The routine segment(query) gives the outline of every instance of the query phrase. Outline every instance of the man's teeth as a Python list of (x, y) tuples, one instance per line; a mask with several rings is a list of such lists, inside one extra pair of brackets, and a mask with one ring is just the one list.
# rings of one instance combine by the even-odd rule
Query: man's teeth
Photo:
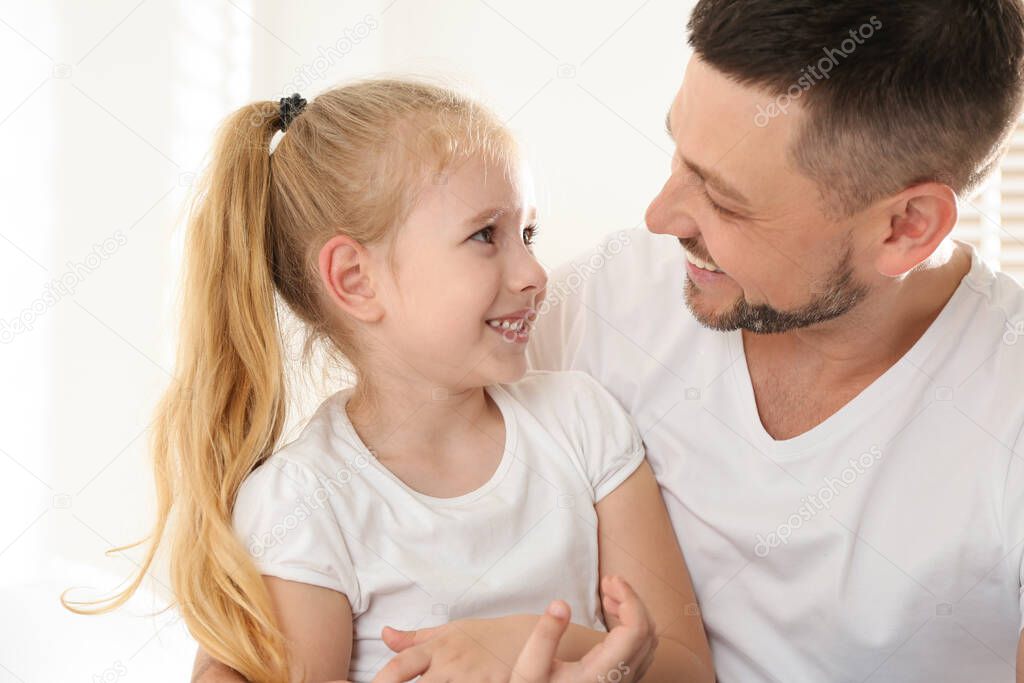
[(505, 320), (492, 320), (486, 321), (490, 326), (497, 329), (510, 330), (517, 332), (522, 332), (527, 326), (525, 319), (520, 319), (515, 321)]
[(703, 260), (695, 256), (689, 251), (684, 249), (686, 256), (686, 258), (690, 263), (699, 268), (713, 272), (722, 272), (713, 264)]

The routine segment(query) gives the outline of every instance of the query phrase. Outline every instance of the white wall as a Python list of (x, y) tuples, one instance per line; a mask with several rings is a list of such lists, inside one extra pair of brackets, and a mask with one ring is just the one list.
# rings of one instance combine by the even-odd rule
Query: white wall
[[(666, 177), (670, 153), (662, 122), (686, 63), (685, 22), (691, 3), (653, 0), (610, 3), (495, 0), (292, 2), (261, 0), (136, 0), (76, 3), (0, 3), (0, 131), (6, 163), (0, 165), (0, 468), (0, 673), (0, 681), (181, 679), (189, 644), (176, 621), (151, 622), (124, 616), (97, 620), (66, 615), (56, 606), (56, 589), (77, 584), (109, 589), (132, 569), (138, 550), (107, 559), (102, 551), (146, 534), (152, 513), (147, 441), (152, 409), (173, 370), (175, 323), (172, 316), (181, 240), (179, 209), (219, 119), (251, 99), (275, 98), (296, 90), (308, 97), (342, 79), (376, 73), (404, 72), (447, 77), (486, 99), (524, 140), (538, 181), (542, 213), (537, 255), (549, 267), (592, 245), (605, 233), (642, 224), (644, 208)], [(54, 295), (52, 280), (63, 280), (69, 288)], [(16, 330), (17, 320), (29, 322), (31, 330)]]
[[(368, 17), (379, 27), (309, 85), (307, 92), (316, 92), (346, 78), (367, 73), (402, 72), (449, 77), (489, 103), (525, 141), (544, 201), (538, 255), (549, 267), (590, 246), (604, 233), (641, 223), (645, 207), (666, 177), (671, 150), (664, 130), (664, 116), (680, 82), (688, 51), (683, 37), (690, 3), (663, 0), (605, 3), (564, 0), (558, 3), (515, 0), (450, 0), (432, 3), (404, 0), (384, 2), (304, 3), (305, 20), (298, 20), (278, 3), (262, 2), (273, 30), (256, 36), (264, 61), (255, 78), (258, 92), (281, 93), (283, 84), (295, 82), (295, 69), (312, 66), (319, 49), (336, 45)], [(321, 73), (310, 67), (302, 72)]]

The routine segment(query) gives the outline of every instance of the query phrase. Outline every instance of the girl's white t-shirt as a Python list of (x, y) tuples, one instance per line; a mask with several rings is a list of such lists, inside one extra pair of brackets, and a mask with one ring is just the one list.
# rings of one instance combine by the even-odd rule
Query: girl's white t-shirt
[(490, 480), (476, 490), (454, 498), (434, 498), (411, 489), (375, 459), (356, 433), (344, 409), (353, 389), (339, 391), (321, 404), (300, 434), (251, 473), (242, 484), (233, 513), (235, 531), (262, 574), (333, 589), (348, 596), (354, 620), (350, 679), (367, 682), (395, 654), (379, 639), (382, 626), (416, 630), (457, 620), (543, 612), (551, 599), (560, 598), (571, 604), (573, 623), (604, 631), (598, 588), (598, 541), (595, 505), (637, 469), (644, 457), (643, 441), (626, 412), (602, 386), (585, 373), (532, 371), (516, 383), (486, 387), (504, 417), (506, 436), (502, 458)]

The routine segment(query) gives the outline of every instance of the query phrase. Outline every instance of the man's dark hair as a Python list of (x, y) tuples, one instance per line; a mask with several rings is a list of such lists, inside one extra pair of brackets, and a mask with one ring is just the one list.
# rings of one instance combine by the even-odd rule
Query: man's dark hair
[(828, 205), (847, 215), (878, 199), (898, 192), (918, 182), (944, 181), (961, 196), (972, 194), (998, 163), (1021, 112), (1024, 51), (1024, 11), (1019, 0), (699, 0), (689, 22), (689, 43), (701, 61), (741, 84), (763, 89), (772, 101), (758, 113), (763, 126), (797, 100), (808, 115), (789, 153), (798, 168), (816, 181)]

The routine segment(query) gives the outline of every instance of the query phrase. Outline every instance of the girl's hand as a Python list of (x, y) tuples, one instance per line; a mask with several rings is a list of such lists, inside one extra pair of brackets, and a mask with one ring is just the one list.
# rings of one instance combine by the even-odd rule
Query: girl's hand
[(509, 681), (513, 651), (502, 655), (489, 649), (485, 642), (495, 643), (505, 632), (522, 642), (535, 618), (527, 615), (486, 619), (462, 619), (441, 626), (409, 632), (385, 627), (382, 631), (383, 640), (397, 655), (374, 677), (374, 683), (396, 683), (410, 680), (418, 675), (430, 674), (439, 676), (441, 680), (496, 682), (504, 683)]
[[(410, 633), (387, 628), (381, 633), (386, 644), (398, 653), (374, 678), (374, 683), (401, 683), (427, 673), (442, 675), (441, 680), (496, 681), (518, 683), (591, 683), (602, 680), (637, 681), (651, 664), (657, 644), (654, 627), (642, 602), (625, 580), (618, 577), (605, 577), (602, 582), (605, 612), (613, 615), (620, 623), (578, 662), (563, 662), (555, 658), (559, 642), (570, 621), (570, 607), (562, 601), (553, 602), (541, 618), (515, 616), (492, 619), (461, 620), (442, 626)], [(510, 664), (481, 644), (487, 638), (493, 639), (494, 629), (504, 629), (519, 633), (529, 623), (535, 624), (514, 664)]]
[(596, 681), (639, 681), (653, 660), (658, 641), (653, 624), (643, 603), (624, 579), (606, 576), (602, 579), (605, 597), (605, 610), (619, 620), (605, 639), (593, 648), (579, 662), (563, 662), (555, 658), (559, 643), (570, 621), (570, 607), (562, 601), (554, 601), (538, 622), (515, 664), (511, 682), (516, 683), (592, 683)]

